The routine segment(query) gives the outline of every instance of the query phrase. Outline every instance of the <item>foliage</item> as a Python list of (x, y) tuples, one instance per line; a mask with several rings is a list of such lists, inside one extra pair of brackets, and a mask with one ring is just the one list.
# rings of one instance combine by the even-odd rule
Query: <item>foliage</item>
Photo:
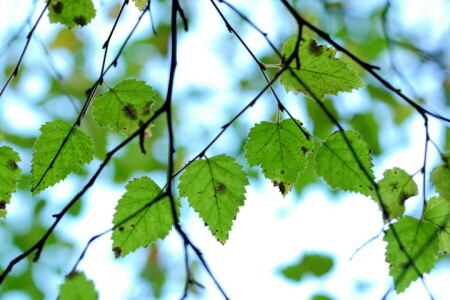
[(6, 206), (9, 202), (11, 197), (11, 193), (15, 192), (16, 188), (17, 181), (20, 177), (20, 170), (17, 164), (20, 160), (19, 155), (8, 146), (0, 147), (0, 211), (0, 217), (5, 219), (6, 215)]
[[(167, 198), (162, 198), (163, 192), (149, 177), (142, 177), (128, 183), (126, 187), (127, 191), (121, 198), (116, 208), (116, 213), (113, 220), (115, 227), (112, 237), (113, 241), (113, 249), (116, 257), (122, 257), (135, 250), (148, 245), (159, 239), (163, 239), (167, 236), (173, 225), (173, 219), (171, 212), (170, 204)], [(156, 199), (152, 202), (148, 203), (148, 199)]]
[[(58, 23), (64, 27), (55, 36), (50, 50), (43, 46), (48, 58), (52, 49), (63, 48), (73, 57), (73, 71), (64, 81), (58, 71), (38, 105), (50, 108), (37, 138), (7, 128), (0, 133), (0, 165), (0, 218), (1, 231), (9, 233), (6, 240), (23, 253), (15, 258), (0, 248), (2, 260), (0, 283), (7, 290), (17, 290), (16, 285), (7, 283), (16, 264), (30, 257), (37, 262), (50, 245), (71, 249), (74, 245), (59, 234), (60, 223), (67, 215), (78, 215), (85, 198), (100, 176), (106, 173), (119, 185), (126, 181), (125, 192), (118, 200), (110, 229), (100, 234), (94, 233), (72, 269), (60, 265), (55, 267), (56, 274), (69, 272), (60, 288), (59, 299), (97, 299), (98, 295), (93, 282), (77, 270), (94, 240), (111, 232), (111, 249), (117, 259), (149, 246), (149, 254), (140, 276), (151, 283), (154, 297), (163, 297), (169, 271), (159, 259), (159, 246), (173, 230), (183, 243), (185, 280), (182, 299), (202, 286), (193, 267), (197, 261), (211, 278), (224, 298), (228, 298), (200, 250), (190, 238), (182, 202), (194, 210), (214, 239), (223, 245), (229, 241), (234, 221), (239, 219), (254, 178), (268, 178), (286, 200), (302, 194), (306, 185), (324, 180), (331, 191), (358, 192), (362, 202), (371, 198), (377, 203), (382, 221), (388, 225), (381, 229), (386, 246), (385, 258), (397, 293), (405, 291), (414, 280), (421, 279), (425, 286), (424, 274), (432, 272), (441, 256), (450, 250), (450, 154), (431, 138), (428, 122), (431, 118), (445, 128), (450, 120), (427, 109), (426, 100), (410, 98), (380, 73), (378, 67), (364, 61), (377, 61), (391, 51), (389, 31), (369, 30), (362, 42), (355, 39), (355, 28), (345, 26), (339, 31), (325, 32), (319, 18), (316, 25), (306, 19), (315, 19), (302, 11), (300, 2), (282, 0), (278, 9), (293, 18), (291, 37), (286, 40), (277, 37), (276, 43), (239, 9), (226, 1), (211, 1), (219, 19), (249, 53), (252, 61), (241, 73), (237, 62), (226, 59), (237, 83), (232, 92), (239, 100), (230, 104), (211, 98), (212, 105), (195, 116), (189, 109), (191, 105), (206, 106), (206, 93), (195, 89), (195, 63), (189, 73), (190, 89), (182, 90), (176, 78), (180, 46), (178, 37), (183, 29), (187, 31), (184, 38), (189, 39), (189, 18), (197, 18), (193, 4), (181, 4), (178, 0), (162, 1), (157, 5), (145, 0), (135, 0), (129, 9), (127, 1), (96, 10), (91, 0), (75, 1), (49, 0), (29, 33), (17, 64), (3, 69), (10, 74), (0, 93), (3, 98), (9, 89), (20, 92), (23, 87), (19, 74), (31, 72), (30, 65), (22, 61), (39, 22)], [(426, 132), (425, 157), (419, 170), (414, 173), (397, 165), (381, 171), (378, 163), (386, 152), (384, 128), (389, 119), (390, 126), (404, 126), (412, 115), (422, 118)], [(93, 79), (91, 70), (84, 69), (92, 50), (87, 39), (81, 38), (80, 27), (96, 29), (97, 15), (110, 16), (111, 30), (103, 45), (104, 54), (98, 79)], [(299, 282), (307, 273), (319, 277), (330, 274), (335, 264), (331, 256), (309, 254), (280, 271), (285, 278)], [(5, 213), (29, 191), (27, 208), (33, 216), (26, 234), (15, 232)], [(50, 214), (44, 207), (49, 204), (54, 184), (80, 179), (77, 190), (57, 212)], [(240, 26), (250, 26), (265, 39), (270, 54), (260, 59), (240, 34)], [(419, 194), (417, 174), (425, 175), (421, 188), (424, 209), (417, 219), (405, 214), (405, 201)], [(136, 27), (116, 41), (123, 12), (128, 9), (133, 10)], [(429, 55), (408, 41), (402, 41), (404, 50), (443, 66), (438, 57)], [(192, 129), (190, 121), (197, 121), (203, 126), (216, 119), (225, 123), (215, 137), (211, 137), (210, 128)], [(19, 278), (27, 278), (28, 293), (36, 299), (41, 296), (32, 275), (31, 267)], [(146, 14), (151, 16), (151, 27), (156, 34), (150, 37), (147, 26), (144, 38), (135, 33)], [(154, 22), (151, 12), (152, 6), (172, 12), (170, 20)], [(161, 94), (161, 60), (170, 65), (165, 96)], [(69, 115), (66, 102), (58, 112), (53, 106), (61, 105), (58, 97), (62, 94), (69, 98), (78, 113)], [(429, 145), (433, 145), (442, 162), (430, 172)], [(349, 13), (338, 0), (335, 5), (322, 1), (324, 11), (341, 10), (343, 19)], [(357, 110), (347, 100), (364, 96), (370, 100), (365, 109)], [(238, 17), (237, 26), (223, 13), (217, 4), (222, 4)], [(382, 11), (373, 10), (370, 21), (386, 18), (388, 3)], [(223, 146), (221, 137), (227, 134), (241, 147)], [(233, 56), (236, 49), (223, 39), (220, 46), (230, 51), (222, 56)], [(264, 104), (269, 113), (260, 115), (255, 106)], [(207, 70), (215, 76), (218, 71), (205, 59)], [(251, 93), (257, 95), (243, 106), (242, 98)], [(296, 228), (279, 234), (295, 236), (295, 230), (311, 230)], [(263, 101), (266, 91), (270, 91), (273, 102)], [(242, 115), (256, 110), (257, 120)], [(110, 64), (106, 64), (109, 52), (116, 51)], [(312, 299), (333, 299), (319, 293)], [(429, 184), (440, 194), (431, 196)], [(326, 18), (337, 18), (338, 14), (329, 13)], [(261, 71), (262, 76), (255, 74), (255, 66)], [(145, 76), (156, 70), (156, 76)], [(228, 111), (235, 113), (234, 117), (228, 117)], [(384, 173), (381, 180), (374, 175)], [(200, 154), (192, 155), (200, 147)], [(22, 158), (23, 170), (18, 165)]]
[(244, 204), (245, 195), (245, 187), (248, 183), (247, 177), (246, 173), (242, 171), (242, 166), (234, 162), (233, 158), (222, 155), (209, 158), (202, 160), (197, 160), (187, 167), (187, 168), (180, 178), (180, 196), (187, 197), (189, 201), (190, 206), (195, 209), (218, 241), (224, 244), (228, 238), (228, 234), (231, 229), (233, 220), (235, 219), (240, 207)]
[(78, 170), (93, 159), (93, 147), (90, 138), (81, 131), (76, 129), (72, 132), (71, 126), (63, 120), (57, 120), (45, 124), (40, 128), (41, 134), (34, 144), (33, 148), (35, 151), (33, 155), (31, 176), (32, 191), (34, 195), (48, 187), (53, 185), (62, 180), (70, 173), (80, 171)]
[(437, 259), (438, 245), (438, 240), (434, 237), (436, 233), (435, 229), (429, 222), (422, 222), (409, 216), (406, 216), (399, 219), (397, 223), (392, 224), (383, 239), (388, 243), (386, 247), (386, 259), (390, 266), (390, 274), (394, 279), (395, 288), (397, 292), (402, 292), (410, 285), (411, 281), (415, 280), (423, 274), (431, 271)]
[(284, 196), (289, 192), (307, 165), (307, 157), (313, 150), (313, 146), (308, 132), (303, 127), (301, 130), (304, 134), (298, 134), (300, 124), (295, 120), (287, 119), (280, 122), (272, 123), (264, 122), (253, 127), (248, 135), (249, 138), (245, 146), (246, 150), (246, 156), (249, 166), (254, 166), (261, 165), (262, 171), (265, 177), (271, 180)]

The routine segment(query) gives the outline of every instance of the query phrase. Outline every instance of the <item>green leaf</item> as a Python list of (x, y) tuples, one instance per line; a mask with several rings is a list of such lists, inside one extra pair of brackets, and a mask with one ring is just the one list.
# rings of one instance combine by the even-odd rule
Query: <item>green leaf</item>
[(51, 23), (60, 23), (64, 25), (69, 28), (77, 26), (85, 26), (95, 17), (96, 13), (94, 6), (91, 0), (79, 0), (75, 1), (71, 0), (51, 0), (48, 8), (49, 12), (48, 16)]
[(2, 146), (0, 149), (0, 218), (6, 218), (6, 205), (10, 203), (11, 193), (15, 192), (17, 183), (21, 176), (21, 171), (17, 164), (20, 160), (19, 155), (11, 148), (7, 146)]
[[(370, 195), (373, 189), (371, 180), (367, 177), (374, 178), (371, 168), (372, 166), (370, 154), (370, 150), (367, 145), (362, 139), (358, 132), (350, 130), (347, 131), (337, 131), (328, 137), (318, 149), (315, 158), (315, 166), (317, 175), (322, 176), (329, 185), (334, 188), (338, 188), (345, 191), (351, 191), (358, 192), (365, 195)], [(343, 135), (344, 133), (351, 147), (347, 143), (344, 138)], [(351, 149), (353, 150), (358, 159), (357, 161)], [(363, 167), (366, 171), (366, 174), (362, 169)]]
[(297, 123), (291, 119), (287, 119), (283, 121), (275, 123), (265, 122), (258, 124), (250, 130), (249, 139), (245, 145), (246, 153), (245, 155), (250, 166), (255, 166), (260, 165), (266, 178), (270, 179), (279, 188), (284, 197), (290, 190), (292, 186), (296, 182), (299, 175), (305, 168), (307, 164), (307, 155), (313, 151), (313, 143), (308, 139), (309, 135), (305, 129), (300, 131), (301, 123)]
[(424, 215), (424, 220), (431, 222), (435, 226), (438, 233), (439, 246), (439, 250), (446, 254), (450, 253), (450, 206), (448, 200), (441, 197), (433, 197), (427, 202)]
[[(336, 50), (332, 48), (329, 48), (324, 45), (318, 45), (315, 40), (310, 38), (303, 40), (300, 44), (298, 54), (300, 62), (300, 69), (297, 69), (297, 59), (293, 60), (290, 65), (291, 70), (300, 78), (303, 84), (298, 81), (288, 70), (281, 75), (280, 82), (285, 88), (287, 92), (291, 91), (295, 93), (303, 93), (310, 97), (314, 98), (311, 93), (319, 99), (322, 99), (326, 94), (331, 95), (337, 95), (339, 91), (348, 92), (364, 86), (364, 84), (355, 72), (348, 67), (346, 63), (339, 59), (335, 58)], [(284, 45), (282, 53), (286, 59), (295, 51), (297, 37), (291, 37)]]
[(73, 271), (65, 277), (65, 281), (60, 287), (60, 292), (58, 300), (93, 300), (98, 299), (98, 294), (92, 281), (87, 279), (84, 273)]
[[(113, 243), (113, 248), (116, 258), (124, 256), (131, 252), (155, 242), (159, 239), (164, 239), (169, 233), (174, 223), (170, 201), (167, 197), (158, 200), (164, 193), (162, 189), (151, 179), (147, 177), (142, 177), (129, 182), (126, 186), (126, 192), (119, 200), (113, 220), (113, 224), (117, 226), (113, 231), (112, 237)], [(124, 221), (128, 218), (134, 214), (137, 214), (125, 222)], [(155, 200), (155, 204), (150, 204)]]
[(242, 166), (236, 163), (234, 158), (223, 155), (213, 157), (202, 160), (197, 160), (188, 166), (185, 171), (180, 177), (180, 181), (179, 188), (181, 196), (187, 197), (190, 205), (201, 217), (217, 240), (223, 244), (227, 241), (229, 232), (232, 226), (232, 222), (238, 213), (239, 209), (244, 203), (245, 186), (249, 184), (246, 173), (242, 170)]
[[(434, 226), (428, 222), (422, 222), (409, 216), (406, 216), (399, 219), (397, 223), (391, 224), (385, 235), (384, 240), (388, 243), (386, 247), (386, 260), (390, 266), (390, 274), (393, 278), (395, 288), (398, 293), (403, 291), (409, 286), (411, 282), (415, 280), (424, 274), (430, 272), (433, 268), (437, 259), (438, 247), (438, 243)], [(394, 229), (397, 235), (394, 235)]]
[[(96, 122), (101, 126), (110, 128), (117, 132), (124, 133), (129, 135), (138, 129), (142, 123), (148, 120), (151, 112), (151, 107), (154, 102), (153, 97), (154, 93), (153, 89), (142, 81), (130, 80), (125, 80), (120, 83), (94, 100), (93, 107), (93, 112)], [(145, 135), (151, 135), (148, 131)]]
[(433, 170), (431, 174), (431, 181), (435, 184), (435, 188), (438, 193), (450, 203), (450, 152), (445, 154), (441, 155), (442, 160), (442, 164), (438, 167)]
[(33, 194), (36, 194), (48, 187), (53, 185), (67, 177), (68, 174), (79, 171), (85, 164), (90, 162), (93, 158), (93, 147), (91, 139), (81, 131), (77, 129), (74, 130), (67, 141), (49, 170), (50, 165), (71, 128), (67, 122), (58, 119), (47, 123), (40, 127), (41, 134), (35, 142), (34, 146), (34, 152), (32, 160), (32, 174), (31, 181)]
[(147, 4), (150, 0), (133, 0), (135, 4), (135, 5), (139, 10), (143, 11), (145, 8)]
[(305, 274), (311, 274), (317, 277), (323, 276), (331, 270), (333, 266), (333, 261), (330, 257), (321, 255), (305, 255), (299, 262), (285, 268), (281, 271), (283, 275), (287, 278), (298, 282), (302, 279)]
[[(403, 216), (404, 210), (405, 210), (404, 203), (408, 198), (418, 194), (418, 188), (412, 177), (405, 170), (398, 168), (385, 170), (383, 179), (379, 181), (378, 185), (381, 198), (385, 207), (388, 218), (389, 221), (395, 218)], [(374, 190), (372, 197), (380, 206), (380, 209), (383, 209), (377, 195)]]

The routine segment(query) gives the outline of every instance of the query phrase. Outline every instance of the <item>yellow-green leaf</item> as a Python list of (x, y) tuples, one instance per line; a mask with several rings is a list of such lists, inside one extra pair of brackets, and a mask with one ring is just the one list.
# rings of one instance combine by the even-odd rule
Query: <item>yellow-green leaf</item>
[(65, 121), (57, 119), (55, 121), (46, 123), (40, 128), (41, 134), (35, 142), (34, 147), (35, 152), (33, 153), (32, 164), (31, 181), (33, 194), (36, 194), (48, 187), (53, 185), (67, 177), (68, 174), (79, 171), (84, 165), (93, 159), (93, 147), (91, 139), (81, 131), (77, 129), (74, 130), (60, 152), (57, 158), (51, 166), (53, 160), (70, 130), (71, 126)]
[[(397, 292), (402, 292), (409, 286), (411, 282), (415, 280), (424, 274), (430, 272), (433, 268), (437, 260), (438, 246), (438, 242), (434, 226), (428, 222), (423, 222), (408, 216), (399, 219), (397, 223), (391, 224), (385, 235), (384, 240), (388, 243), (386, 247), (386, 260), (389, 264), (390, 274), (394, 280), (394, 285)], [(396, 235), (394, 234), (395, 229)]]
[(66, 276), (64, 283), (60, 287), (60, 292), (58, 300), (94, 300), (98, 299), (98, 294), (92, 281), (87, 279), (84, 273), (75, 271), (73, 271)]
[(442, 160), (442, 164), (434, 169), (431, 174), (431, 181), (435, 184), (435, 188), (438, 193), (450, 203), (450, 152), (441, 156)]
[(180, 195), (188, 198), (189, 203), (192, 208), (199, 213), (201, 217), (217, 240), (223, 244), (227, 241), (229, 232), (231, 229), (233, 220), (235, 219), (240, 207), (244, 204), (245, 195), (245, 186), (249, 184), (246, 173), (242, 170), (242, 166), (236, 163), (233, 158), (224, 155), (220, 155), (207, 159), (197, 160), (188, 166), (181, 176), (179, 185)]
[(51, 0), (48, 8), (49, 12), (48, 17), (49, 15), (50, 22), (55, 23), (60, 23), (64, 25), (69, 28), (77, 26), (85, 26), (95, 17), (96, 13), (94, 6), (91, 0)]
[(135, 5), (139, 10), (143, 11), (145, 8), (147, 4), (150, 0), (133, 0), (135, 4)]
[(313, 144), (309, 138), (309, 134), (305, 129), (301, 127), (301, 123), (297, 123), (291, 119), (287, 119), (280, 122), (273, 123), (267, 122), (263, 122), (254, 126), (250, 131), (248, 140), (245, 145), (247, 162), (251, 166), (255, 166), (260, 165), (266, 178), (270, 179), (279, 189), (284, 196), (288, 193), (300, 174), (305, 168), (307, 164), (307, 157), (313, 150)]
[[(321, 100), (325, 95), (337, 95), (339, 91), (346, 92), (350, 92), (355, 89), (365, 86), (354, 70), (351, 70), (346, 63), (339, 59), (335, 58), (336, 50), (330, 47), (323, 45), (318, 45), (314, 39), (308, 38), (301, 41), (297, 54), (300, 62), (300, 69), (297, 69), (298, 60), (294, 59), (290, 65), (291, 70), (300, 78), (302, 84), (293, 76), (289, 70), (285, 71), (281, 76), (280, 81), (287, 91), (291, 91), (295, 93), (303, 93), (311, 97), (314, 96)], [(283, 56), (287, 59), (295, 50), (297, 37), (291, 37), (284, 45), (282, 52)]]
[[(379, 189), (379, 193), (383, 202), (388, 218), (387, 222), (395, 218), (403, 216), (405, 208), (404, 203), (408, 198), (417, 195), (418, 191), (418, 187), (412, 177), (402, 169), (398, 168), (394, 168), (385, 171), (383, 179), (379, 181), (378, 185)], [(382, 209), (378, 196), (374, 190), (372, 197), (380, 206)]]
[(447, 199), (440, 197), (433, 197), (426, 203), (426, 207), (424, 215), (424, 220), (431, 222), (434, 225), (438, 235), (439, 245), (439, 250), (446, 254), (450, 252), (450, 205)]
[[(164, 193), (158, 185), (154, 181), (147, 177), (142, 177), (129, 182), (126, 186), (126, 192), (119, 200), (113, 220), (113, 224), (117, 226), (113, 231), (112, 237), (113, 243), (113, 250), (116, 257), (122, 257), (140, 248), (148, 245), (160, 239), (164, 239), (169, 233), (173, 225), (173, 217), (169, 199), (166, 197), (161, 198)], [(136, 214), (131, 219), (127, 220), (132, 214)]]
[(315, 158), (315, 166), (317, 175), (322, 176), (331, 187), (347, 191), (359, 192), (365, 195), (370, 195), (373, 189), (371, 180), (374, 178), (372, 168), (370, 150), (367, 145), (362, 139), (358, 132), (350, 130), (346, 131), (337, 131), (330, 135), (317, 150)]
[(17, 182), (21, 175), (21, 171), (17, 164), (20, 160), (19, 155), (11, 148), (7, 146), (2, 146), (0, 149), (0, 218), (6, 218), (6, 205), (10, 203), (11, 193), (15, 192)]
[(143, 81), (129, 80), (125, 80), (116, 85), (116, 86), (95, 99), (93, 105), (93, 112), (96, 122), (101, 126), (110, 128), (120, 133), (131, 134), (139, 128), (143, 122), (147, 121), (150, 117), (152, 104), (154, 103), (153, 97), (155, 93), (151, 87), (147, 85)]

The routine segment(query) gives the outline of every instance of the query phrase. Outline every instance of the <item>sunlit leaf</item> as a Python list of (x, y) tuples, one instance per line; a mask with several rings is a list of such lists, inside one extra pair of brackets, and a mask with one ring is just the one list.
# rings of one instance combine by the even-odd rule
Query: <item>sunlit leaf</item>
[[(302, 84), (288, 70), (281, 75), (280, 81), (288, 92), (303, 93), (314, 98), (313, 95), (319, 99), (322, 99), (324, 95), (337, 95), (339, 91), (346, 92), (350, 92), (354, 89), (357, 89), (364, 86), (364, 84), (355, 72), (348, 67), (346, 63), (339, 59), (335, 58), (336, 50), (323, 45), (318, 45), (316, 41), (310, 38), (301, 41), (299, 48), (298, 55), (300, 63), (300, 69), (296, 68), (299, 60), (295, 59), (291, 62), (290, 67), (300, 79)], [(291, 37), (284, 45), (282, 53), (286, 59), (295, 51), (297, 37)]]
[(284, 197), (288, 193), (300, 174), (305, 168), (307, 164), (307, 155), (313, 151), (313, 145), (309, 138), (309, 135), (304, 128), (300, 129), (302, 123), (297, 123), (291, 119), (287, 119), (283, 121), (274, 123), (264, 122), (258, 124), (250, 130), (249, 139), (245, 145), (247, 162), (251, 166), (255, 166), (260, 165), (266, 178), (270, 179), (279, 188)]
[(5, 218), (7, 213), (6, 206), (10, 201), (11, 193), (15, 192), (17, 183), (21, 175), (21, 171), (17, 164), (20, 160), (19, 155), (11, 148), (7, 146), (2, 146), (0, 149), (0, 218)]
[(409, 216), (406, 216), (399, 219), (397, 223), (391, 224), (385, 235), (384, 240), (388, 243), (386, 247), (386, 261), (389, 263), (390, 273), (394, 280), (394, 285), (397, 292), (402, 292), (409, 286), (411, 282), (415, 280), (424, 274), (430, 272), (433, 268), (437, 260), (438, 246), (438, 241), (435, 228), (431, 223), (420, 221)]
[(62, 120), (57, 120), (47, 123), (40, 127), (41, 134), (35, 142), (34, 147), (34, 151), (32, 162), (32, 174), (31, 181), (33, 194), (36, 194), (48, 187), (53, 185), (67, 177), (68, 174), (79, 171), (84, 165), (93, 159), (93, 147), (91, 139), (79, 129), (74, 129), (52, 166), (51, 163), (58, 152), (64, 140), (68, 134), (71, 128), (69, 124)]
[(94, 300), (98, 299), (98, 294), (92, 281), (87, 279), (84, 273), (73, 271), (65, 277), (64, 283), (60, 287), (60, 292), (58, 300)]
[(116, 212), (112, 223), (117, 226), (113, 231), (112, 237), (113, 243), (113, 250), (116, 257), (122, 257), (135, 250), (148, 245), (160, 239), (164, 239), (169, 233), (173, 225), (173, 217), (170, 202), (167, 197), (161, 197), (164, 193), (158, 185), (154, 181), (147, 177), (142, 177), (129, 182), (126, 187), (126, 193), (122, 195), (116, 207)]
[(441, 156), (442, 160), (442, 164), (438, 167), (433, 170), (431, 174), (431, 181), (435, 184), (435, 188), (438, 193), (450, 203), (450, 152)]
[(64, 25), (69, 28), (77, 26), (85, 26), (95, 17), (96, 13), (94, 6), (91, 0), (79, 0), (75, 1), (71, 0), (51, 0), (48, 8), (50, 13), (48, 15), (51, 23), (60, 23)]
[(283, 268), (282, 273), (286, 278), (296, 281), (301, 281), (304, 275), (309, 274), (319, 277), (324, 275), (328, 273), (332, 269), (333, 265), (333, 261), (330, 257), (316, 254), (312, 254), (310, 255), (305, 255), (299, 262), (287, 267)]
[(337, 131), (328, 137), (318, 149), (316, 153), (315, 162), (316, 172), (318, 176), (322, 176), (329, 185), (334, 188), (338, 188), (345, 191), (359, 192), (365, 195), (370, 195), (373, 189), (371, 181), (374, 177), (371, 167), (372, 166), (370, 154), (370, 150), (367, 145), (356, 131)]
[[(383, 179), (379, 181), (378, 185), (381, 198), (388, 217), (388, 221), (403, 215), (405, 209), (404, 202), (410, 197), (417, 195), (418, 191), (417, 185), (411, 176), (402, 169), (398, 168), (385, 170)], [(372, 197), (380, 205), (380, 209), (383, 209), (377, 195), (374, 190)]]
[(241, 166), (235, 162), (234, 158), (228, 157), (224, 155), (221, 155), (202, 160), (197, 160), (188, 166), (185, 171), (180, 177), (180, 183), (179, 185), (180, 195), (188, 198), (189, 203), (199, 214), (217, 240), (223, 244), (227, 241), (229, 232), (240, 207), (244, 204), (245, 195), (245, 186), (249, 184), (246, 173), (243, 171)]
[(450, 206), (448, 200), (441, 197), (433, 197), (427, 202), (425, 211), (424, 216), (424, 220), (428, 221), (435, 225), (438, 233), (439, 245), (439, 250), (446, 254), (450, 252)]
[[(109, 127), (117, 132), (124, 133), (129, 135), (138, 129), (142, 123), (148, 120), (150, 116), (152, 104), (154, 103), (153, 97), (154, 93), (153, 89), (142, 81), (130, 80), (125, 80), (120, 83), (94, 100), (93, 107), (93, 112), (96, 122), (101, 126)], [(147, 135), (151, 134), (148, 131)]]

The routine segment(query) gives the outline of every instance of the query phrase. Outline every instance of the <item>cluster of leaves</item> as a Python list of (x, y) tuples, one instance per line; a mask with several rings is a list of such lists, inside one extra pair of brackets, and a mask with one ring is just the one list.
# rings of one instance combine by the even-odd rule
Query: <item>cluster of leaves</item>
[[(315, 178), (322, 177), (331, 188), (358, 193), (369, 197), (378, 203), (385, 222), (390, 224), (383, 239), (387, 242), (386, 257), (397, 292), (403, 291), (415, 280), (433, 269), (440, 253), (448, 253), (450, 246), (450, 154), (442, 154), (442, 164), (431, 172), (431, 181), (439, 194), (427, 201), (423, 214), (419, 220), (405, 215), (405, 200), (418, 194), (418, 188), (411, 175), (399, 168), (388, 169), (381, 180), (375, 181), (370, 148), (358, 131), (339, 129), (322, 139), (315, 135), (298, 120), (292, 118), (278, 119), (274, 122), (264, 121), (251, 127), (244, 147), (246, 161), (249, 167), (260, 167), (261, 172), (285, 197), (301, 180), (306, 168), (313, 168)], [(178, 196), (187, 198), (189, 204), (199, 215), (217, 241), (224, 244), (228, 239), (233, 223), (245, 201), (246, 187), (249, 183), (246, 167), (238, 163), (236, 158), (223, 154), (210, 157), (202, 156), (185, 164), (179, 177)], [(130, 179), (125, 187), (126, 191), (118, 202), (113, 220), (112, 249), (116, 257), (122, 257), (166, 237), (178, 219), (179, 200), (176, 199), (175, 215), (168, 193), (148, 176)], [(282, 53), (285, 58), (294, 57), (280, 79), (287, 92), (302, 93), (309, 97), (307, 101), (325, 103), (325, 95), (336, 95), (340, 92), (350, 92), (365, 86), (359, 76), (342, 60), (335, 57), (336, 49), (322, 45), (312, 38), (299, 39), (293, 36), (284, 45)], [(31, 189), (34, 195), (66, 178), (69, 174), (78, 172), (94, 158), (94, 145), (88, 134), (60, 119), (41, 125), (41, 133), (34, 144), (31, 178)], [(155, 91), (143, 81), (128, 79), (119, 83), (93, 100), (92, 113), (97, 125), (127, 136), (139, 134), (140, 139), (151, 138), (152, 134), (146, 125), (154, 115)], [(69, 28), (87, 25), (96, 14), (91, 0), (77, 1), (51, 0), (48, 5), (50, 22), (60, 22)], [(0, 147), (0, 217), (5, 218), (7, 205), (20, 177), (19, 156), (11, 147)], [(97, 295), (93, 283), (87, 280), (83, 273), (72, 271), (60, 289), (60, 299), (73, 299), (82, 290), (84, 299), (95, 299)], [(307, 256), (295, 267), (288, 267), (282, 271), (286, 277), (299, 281), (304, 273), (311, 272), (317, 276), (327, 273), (333, 267), (328, 258)], [(143, 11), (148, 1), (134, 1), (137, 7)], [(320, 264), (323, 268), (311, 268)]]

